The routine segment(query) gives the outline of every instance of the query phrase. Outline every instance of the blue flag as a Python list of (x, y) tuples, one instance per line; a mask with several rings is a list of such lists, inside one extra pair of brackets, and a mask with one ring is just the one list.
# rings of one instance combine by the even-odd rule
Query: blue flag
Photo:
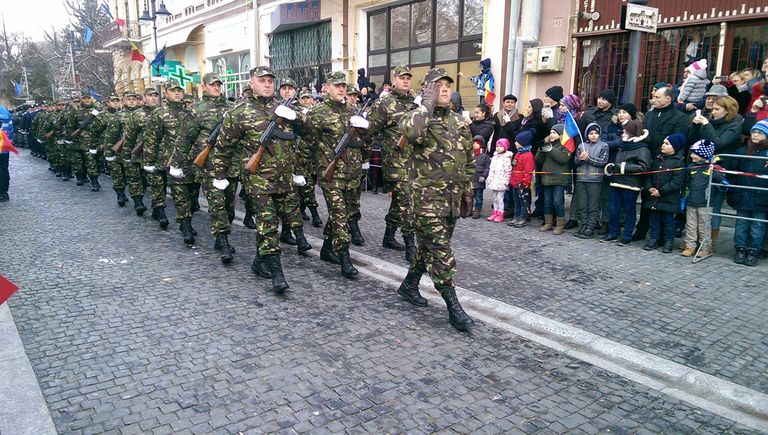
[(157, 54), (155, 58), (150, 64), (150, 65), (158, 68), (165, 65), (165, 53), (166, 47), (164, 46)]
[(97, 101), (101, 101), (101, 95), (98, 94), (93, 88), (89, 87), (88, 90), (88, 91), (92, 98), (93, 98)]
[(14, 89), (15, 97), (19, 97), (22, 95), (23, 89), (22, 85), (21, 84), (14, 81), (12, 81), (14, 85)]
[(100, 6), (100, 10), (106, 15), (111, 19), (109, 20), (114, 20), (114, 18), (111, 13), (109, 7), (106, 3), (102, 3)]
[(93, 37), (93, 31), (87, 26), (85, 26), (84, 34), (83, 39), (86, 45), (90, 44), (91, 41)]

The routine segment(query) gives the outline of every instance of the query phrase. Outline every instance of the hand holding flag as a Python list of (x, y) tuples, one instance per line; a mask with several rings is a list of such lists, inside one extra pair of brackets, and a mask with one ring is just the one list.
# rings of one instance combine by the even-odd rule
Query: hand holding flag
[[(577, 136), (581, 138), (581, 133), (577, 124), (570, 111), (566, 111), (565, 123), (562, 136), (561, 137), (561, 145), (565, 148), (572, 154), (575, 150), (575, 137)], [(583, 143), (583, 137), (582, 140)]]
[(0, 130), (0, 153), (4, 153), (11, 152), (17, 155), (20, 153), (14, 146), (12, 142), (5, 131)]

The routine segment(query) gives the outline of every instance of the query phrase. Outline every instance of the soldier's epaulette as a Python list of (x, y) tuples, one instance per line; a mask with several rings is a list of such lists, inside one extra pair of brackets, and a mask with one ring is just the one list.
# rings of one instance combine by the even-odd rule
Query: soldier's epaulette
[(232, 116), (236, 116), (241, 114), (246, 107), (247, 105), (247, 101), (241, 101), (233, 107), (227, 110), (224, 115), (226, 116), (228, 114)]

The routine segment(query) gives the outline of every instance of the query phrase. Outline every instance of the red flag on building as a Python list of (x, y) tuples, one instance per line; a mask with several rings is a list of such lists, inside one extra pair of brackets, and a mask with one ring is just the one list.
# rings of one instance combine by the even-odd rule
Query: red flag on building
[(125, 27), (125, 20), (120, 18), (116, 18), (115, 21), (118, 25), (120, 27)]
[(14, 292), (18, 290), (17, 286), (0, 275), (0, 305), (2, 305)]
[(146, 60), (146, 58), (136, 46), (132, 43), (131, 44), (131, 60), (133, 61), (137, 61), (142, 62)]

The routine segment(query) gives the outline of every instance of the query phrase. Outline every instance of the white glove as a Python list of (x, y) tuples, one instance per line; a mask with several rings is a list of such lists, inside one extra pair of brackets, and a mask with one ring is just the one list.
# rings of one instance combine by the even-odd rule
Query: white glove
[(418, 95), (414, 98), (414, 102), (417, 106), (421, 106), (422, 96), (423, 95)]
[(116, 157), (112, 156), (108, 157), (105, 157), (105, 160), (109, 162), (115, 161), (116, 159)]
[(370, 167), (370, 163), (368, 162), (364, 162), (366, 163), (363, 163), (361, 167), (362, 167), (362, 170), (368, 170)]
[(58, 140), (57, 139), (56, 144), (62, 145), (65, 144), (65, 141), (63, 140)]
[(302, 111), (302, 113), (306, 115), (307, 113), (308, 115), (309, 109), (310, 108), (304, 108)]
[(184, 175), (183, 171), (181, 168), (177, 168), (173, 166), (169, 166), (169, 174), (173, 177), (178, 179), (183, 177)]
[(224, 190), (228, 187), (230, 183), (227, 179), (215, 179), (212, 183), (214, 187), (220, 190)]
[(98, 116), (100, 112), (98, 110), (94, 109), (89, 113), (94, 116)]
[(292, 177), (293, 183), (297, 186), (303, 186), (307, 185), (305, 177), (301, 175), (293, 175)]
[(284, 105), (279, 105), (275, 110), (275, 115), (279, 117), (290, 121), (295, 120), (297, 116), (296, 112), (292, 109)]
[(362, 117), (357, 115), (353, 115), (350, 120), (351, 126), (357, 128), (366, 129), (366, 131), (369, 127), (369, 121)]
[(88, 152), (93, 155), (95, 155), (99, 152), (98, 151), (97, 149), (89, 149), (89, 151)]
[(143, 166), (144, 171), (151, 174), (155, 172), (156, 171), (156, 167), (154, 166)]
[(552, 109), (548, 107), (543, 107), (541, 113), (543, 118), (545, 119), (549, 119), (553, 118), (554, 114)]

